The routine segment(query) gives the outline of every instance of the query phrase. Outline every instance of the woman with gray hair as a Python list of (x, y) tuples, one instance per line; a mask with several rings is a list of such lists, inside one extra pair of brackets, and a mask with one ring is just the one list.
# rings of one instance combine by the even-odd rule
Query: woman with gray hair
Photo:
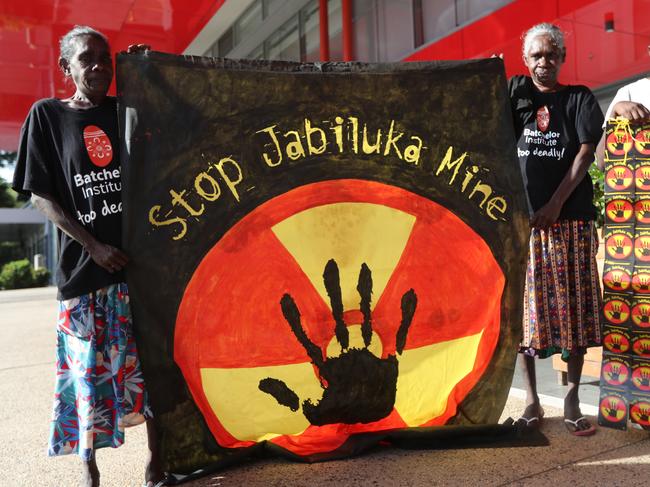
[[(13, 186), (15, 190), (30, 195), (34, 205), (58, 226), (60, 256), (56, 276), (59, 304), (55, 396), (48, 450), (50, 456), (78, 453), (83, 462), (82, 486), (99, 486), (100, 479), (94, 450), (104, 447), (119, 447), (124, 441), (124, 428), (147, 421), (150, 454), (145, 473), (145, 486), (163, 485), (150, 411), (132, 329), (128, 290), (123, 271), (129, 259), (121, 249), (121, 188), (116, 99), (107, 95), (113, 76), (111, 52), (106, 36), (89, 27), (77, 26), (61, 38), (59, 65), (66, 77), (74, 82), (75, 93), (67, 99), (41, 99), (33, 105), (22, 129)], [(130, 53), (147, 47), (139, 45), (129, 47)]]
[(556, 25), (544, 23), (536, 25), (526, 32), (523, 39), (523, 60), (531, 76), (514, 76), (509, 83), (511, 103), (518, 141), (518, 155), (527, 193), (531, 218), (531, 230), (524, 304), (523, 337), (520, 350), (520, 358), (527, 386), (527, 405), (518, 423), (527, 428), (537, 428), (543, 416), (536, 387), (535, 358), (545, 358), (559, 352), (568, 364), (568, 388), (564, 403), (564, 422), (569, 432), (580, 437), (594, 434), (596, 428), (580, 412), (578, 390), (586, 348), (601, 344), (601, 295), (596, 261), (597, 241), (594, 221), (597, 213), (593, 204), (593, 185), (587, 170), (594, 159), (595, 148), (601, 136), (603, 116), (595, 97), (586, 86), (562, 85), (558, 79), (566, 54), (563, 33)]

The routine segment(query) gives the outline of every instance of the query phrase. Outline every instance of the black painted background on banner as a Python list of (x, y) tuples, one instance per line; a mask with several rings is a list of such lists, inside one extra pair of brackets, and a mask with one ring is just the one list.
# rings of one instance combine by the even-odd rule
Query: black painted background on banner
[[(344, 178), (368, 179), (400, 187), (430, 199), (450, 209), (485, 240), (508, 279), (501, 306), (501, 334), (493, 360), (480, 382), (466, 398), (457, 416), (448, 422), (461, 425), (497, 422), (511, 382), (521, 323), (523, 280), (527, 250), (528, 218), (516, 152), (502, 60), (496, 59), (450, 62), (367, 65), (359, 63), (311, 65), (280, 62), (234, 61), (150, 53), (117, 56), (117, 76), (122, 143), (124, 198), (124, 246), (131, 259), (128, 274), (138, 344), (159, 430), (163, 437), (163, 454), (167, 469), (185, 472), (242, 452), (224, 452), (217, 447), (193, 402), (173, 358), (174, 322), (186, 285), (204, 256), (232, 225), (267, 200), (307, 183)], [(389, 156), (357, 154), (348, 148), (340, 154), (325, 153), (290, 162), (286, 156), (278, 167), (268, 167), (261, 158), (268, 136), (254, 133), (275, 124), (281, 132), (304, 129), (304, 118), (327, 131), (323, 121), (337, 118), (358, 117), (360, 128), (366, 123), (373, 138), (378, 127), (387, 135), (392, 119), (403, 136), (398, 144), (404, 147), (412, 134), (422, 138), (424, 147), (417, 165), (403, 161), (393, 151)], [(243, 181), (237, 187), (239, 203), (223, 184), (221, 197), (214, 202), (202, 201), (206, 212), (198, 218), (187, 218), (187, 233), (181, 240), (172, 240), (179, 225), (155, 228), (148, 221), (149, 210), (157, 204), (180, 215), (184, 209), (170, 204), (170, 188), (178, 192), (194, 187), (194, 178), (210, 164), (231, 156), (243, 170)], [(494, 221), (478, 205), (479, 197), (470, 200), (461, 188), (466, 169), (473, 165), (479, 168), (474, 180), (479, 178), (507, 200), (506, 219)], [(454, 160), (465, 152), (469, 153), (453, 184), (450, 171), (435, 172), (451, 145)]]

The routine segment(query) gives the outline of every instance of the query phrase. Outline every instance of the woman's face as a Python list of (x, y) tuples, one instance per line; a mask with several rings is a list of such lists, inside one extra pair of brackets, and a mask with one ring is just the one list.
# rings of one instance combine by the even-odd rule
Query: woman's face
[(101, 98), (106, 95), (112, 80), (113, 72), (112, 60), (109, 48), (106, 42), (96, 36), (86, 35), (74, 38), (75, 50), (68, 62), (62, 59), (62, 65), (67, 75), (71, 77), (78, 91), (89, 99)]
[(532, 78), (536, 85), (548, 88), (553, 88), (557, 83), (560, 69), (565, 59), (565, 49), (560, 49), (553, 42), (550, 36), (544, 34), (533, 37), (527, 52), (523, 57), (524, 62), (528, 69)]

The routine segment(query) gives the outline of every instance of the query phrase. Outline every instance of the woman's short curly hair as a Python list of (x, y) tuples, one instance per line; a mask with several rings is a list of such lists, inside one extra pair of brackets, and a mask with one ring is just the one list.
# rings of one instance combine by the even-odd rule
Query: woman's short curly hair
[(88, 26), (75, 25), (74, 28), (61, 37), (59, 44), (60, 48), (60, 57), (68, 62), (74, 54), (75, 50), (74, 39), (84, 36), (93, 36), (105, 42), (107, 46), (109, 45), (108, 38), (102, 33)]
[(550, 23), (541, 23), (536, 25), (535, 25), (525, 32), (522, 37), (523, 41), (522, 46), (523, 55), (526, 56), (534, 38), (541, 35), (548, 35), (550, 38), (552, 43), (562, 52), (565, 48), (564, 32), (557, 26)]

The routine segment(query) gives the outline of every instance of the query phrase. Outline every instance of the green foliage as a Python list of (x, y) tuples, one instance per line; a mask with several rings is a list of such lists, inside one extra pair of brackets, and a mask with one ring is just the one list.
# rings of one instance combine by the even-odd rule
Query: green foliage
[(16, 194), (11, 188), (8, 182), (7, 182), (0, 176), (0, 208), (12, 208), (16, 206)]
[(589, 169), (589, 173), (593, 182), (594, 190), (594, 196), (593, 203), (597, 210), (597, 217), (596, 221), (597, 227), (602, 228), (604, 223), (605, 200), (604, 197), (604, 173), (598, 169), (594, 162)]
[(4, 265), (0, 273), (0, 289), (18, 289), (34, 287), (41, 287), (47, 285), (49, 281), (49, 272), (45, 269), (34, 270), (30, 263), (27, 259), (10, 262)]
[(2, 266), (10, 261), (17, 260), (24, 256), (20, 243), (15, 241), (4, 241), (0, 243), (0, 269), (2, 269)]

